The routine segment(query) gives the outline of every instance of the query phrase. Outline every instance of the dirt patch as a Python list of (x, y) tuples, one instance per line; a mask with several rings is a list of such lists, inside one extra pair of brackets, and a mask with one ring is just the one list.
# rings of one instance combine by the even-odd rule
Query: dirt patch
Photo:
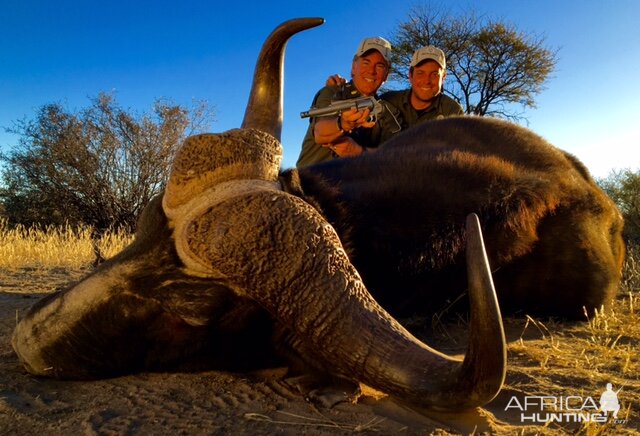
[[(21, 313), (44, 295), (80, 278), (84, 272), (58, 270), (45, 273), (34, 271), (0, 271), (0, 432), (4, 434), (274, 434), (346, 434), (355, 432), (385, 434), (533, 434), (640, 434), (640, 374), (638, 330), (634, 304), (640, 302), (636, 295), (621, 296), (612, 315), (582, 323), (542, 322), (528, 318), (505, 320), (509, 342), (507, 383), (499, 396), (486, 407), (463, 414), (440, 414), (414, 408), (364, 387), (364, 394), (356, 402), (344, 402), (328, 409), (306, 399), (283, 367), (247, 374), (212, 371), (193, 373), (147, 373), (91, 382), (57, 381), (32, 377), (24, 371), (10, 346), (11, 333)], [(597, 403), (608, 382), (613, 384), (621, 404), (617, 422), (610, 417), (607, 423), (577, 422), (571, 411), (591, 412), (589, 398)], [(463, 353), (465, 344), (466, 322), (425, 327), (425, 340), (452, 354)], [(547, 407), (542, 412), (533, 405), (538, 397), (546, 397)], [(556, 422), (546, 422), (555, 411)]]

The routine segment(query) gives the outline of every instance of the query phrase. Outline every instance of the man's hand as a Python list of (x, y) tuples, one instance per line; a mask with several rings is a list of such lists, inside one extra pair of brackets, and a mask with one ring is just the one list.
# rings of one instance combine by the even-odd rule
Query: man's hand
[(324, 147), (331, 149), (334, 153), (340, 157), (351, 157), (361, 155), (364, 151), (364, 147), (360, 146), (352, 137), (344, 136), (339, 138), (331, 144), (323, 144), (323, 148)]
[(338, 74), (330, 75), (326, 82), (326, 86), (336, 86), (346, 84), (347, 80)]
[(368, 109), (358, 110), (354, 108), (342, 112), (340, 116), (340, 124), (343, 130), (349, 132), (358, 127), (371, 128), (375, 125), (375, 121), (369, 121), (370, 110)]

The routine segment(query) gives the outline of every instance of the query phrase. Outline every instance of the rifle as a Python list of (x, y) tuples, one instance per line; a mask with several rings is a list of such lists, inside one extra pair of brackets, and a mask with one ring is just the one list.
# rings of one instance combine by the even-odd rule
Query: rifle
[[(358, 97), (351, 99), (332, 101), (328, 106), (320, 108), (315, 108), (313, 107), (306, 111), (301, 112), (300, 117), (304, 118), (322, 116), (338, 116), (344, 111), (354, 108), (358, 110), (370, 109), (369, 121), (377, 122), (377, 118), (384, 111), (385, 107), (381, 101), (372, 96), (366, 97)], [(397, 133), (401, 127), (399, 122), (390, 110), (389, 112), (398, 127), (393, 133)]]
[(381, 114), (384, 109), (381, 102), (370, 95), (369, 97), (359, 97), (351, 99), (332, 101), (328, 106), (320, 108), (312, 108), (307, 111), (301, 112), (300, 116), (303, 118), (322, 116), (339, 115), (344, 111), (354, 108), (358, 110), (370, 109), (370, 116), (369, 121), (375, 121), (377, 116)]

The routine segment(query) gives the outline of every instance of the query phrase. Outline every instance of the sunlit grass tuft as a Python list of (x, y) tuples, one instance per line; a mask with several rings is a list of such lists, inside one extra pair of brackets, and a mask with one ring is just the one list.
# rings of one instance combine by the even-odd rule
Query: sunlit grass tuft
[[(92, 264), (96, 259), (92, 237), (92, 228), (88, 226), (74, 228), (68, 225), (61, 227), (52, 226), (40, 227), (32, 227), (18, 226), (11, 228), (4, 219), (0, 218), (0, 268), (7, 269), (51, 269), (55, 268), (74, 269), (83, 268)], [(130, 243), (133, 236), (121, 231), (106, 231), (96, 242), (103, 257), (108, 258), (114, 256)]]

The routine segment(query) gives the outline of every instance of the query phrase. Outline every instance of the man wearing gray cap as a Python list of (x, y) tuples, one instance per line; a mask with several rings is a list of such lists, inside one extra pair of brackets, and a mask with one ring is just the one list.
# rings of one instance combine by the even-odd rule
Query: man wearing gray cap
[[(298, 168), (304, 166), (338, 157), (345, 157), (358, 155), (364, 152), (366, 148), (375, 147), (384, 140), (383, 133), (393, 131), (393, 127), (383, 127), (391, 122), (389, 116), (379, 116), (377, 122), (369, 121), (369, 109), (358, 110), (354, 109), (343, 111), (339, 116), (328, 116), (311, 118), (297, 163)], [(332, 101), (351, 99), (364, 96), (375, 96), (378, 89), (386, 81), (389, 71), (391, 46), (388, 41), (380, 37), (364, 38), (353, 57), (351, 72), (351, 81), (333, 86), (326, 86), (319, 91), (314, 98), (312, 107), (317, 108), (327, 107)]]
[(446, 61), (444, 52), (435, 46), (425, 46), (415, 51), (410, 64), (409, 77), (411, 88), (406, 90), (388, 92), (382, 95), (383, 99), (390, 103), (400, 111), (402, 118), (403, 129), (428, 120), (444, 118), (448, 116), (465, 114), (462, 107), (453, 99), (442, 93), (442, 88), (446, 75)]

